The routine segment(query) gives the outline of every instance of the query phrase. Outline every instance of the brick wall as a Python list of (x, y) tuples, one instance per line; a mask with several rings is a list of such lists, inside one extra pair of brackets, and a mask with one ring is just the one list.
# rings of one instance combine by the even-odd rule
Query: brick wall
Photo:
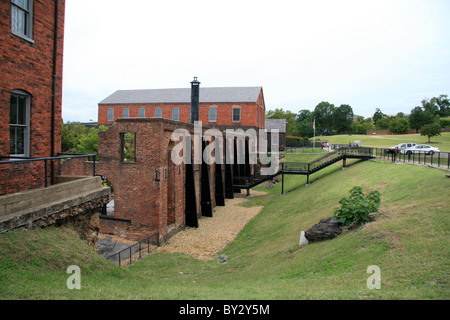
[[(119, 220), (101, 220), (100, 228), (101, 232), (117, 234), (133, 239), (144, 239), (156, 231), (160, 233), (161, 242), (185, 226), (185, 191), (186, 169), (184, 164), (178, 165), (174, 164), (171, 158), (171, 152), (177, 143), (170, 140), (173, 131), (177, 129), (186, 129), (192, 136), (194, 132), (194, 125), (163, 119), (120, 119), (106, 131), (99, 134), (99, 161), (96, 166), (96, 173), (107, 178), (114, 190), (115, 211), (114, 218)], [(60, 171), (62, 175), (92, 175), (92, 163), (77, 158), (64, 161)], [(120, 135), (125, 132), (136, 132), (136, 161), (131, 163), (123, 162), (121, 154), (121, 140)], [(197, 218), (201, 217), (201, 165), (194, 165), (194, 179), (196, 192), (194, 201), (197, 207)], [(211, 205), (215, 207), (215, 165), (211, 164), (209, 168)], [(206, 126), (204, 130), (210, 129)]]
[[(252, 127), (265, 128), (265, 108), (262, 90), (257, 101), (249, 103), (199, 103), (199, 120), (205, 125)], [(101, 125), (110, 125), (115, 121), (107, 121), (107, 113), (110, 108), (114, 109), (114, 120), (122, 118), (124, 108), (129, 108), (129, 118), (137, 118), (139, 115), (139, 108), (145, 108), (145, 117), (154, 117), (156, 108), (162, 108), (162, 117), (166, 119), (172, 119), (172, 110), (179, 107), (180, 113), (179, 122), (190, 123), (190, 104), (131, 104), (127, 105), (111, 104), (99, 104), (98, 113), (98, 123)], [(237, 107), (241, 108), (241, 122), (232, 122), (232, 113), (233, 107)], [(217, 108), (217, 122), (209, 122), (209, 109), (212, 107)]]
[[(33, 25), (32, 42), (17, 36), (11, 32), (11, 1), (0, 1), (0, 54), (2, 58), (0, 69), (0, 155), (9, 157), (10, 134), (9, 130), (10, 108), (10, 96), (12, 90), (21, 90), (31, 95), (31, 101), (29, 117), (29, 157), (51, 157), (52, 95), (53, 73), (54, 34), (56, 25), (54, 20), (55, 10), (55, 1), (33, 1)], [(0, 165), (1, 194), (21, 191), (36, 187), (43, 186), (43, 164), (14, 165)], [(58, 22), (58, 28), (56, 76), (56, 103), (54, 115), (54, 153), (60, 152), (61, 136), (62, 64), (63, 54), (64, 14), (65, 0), (58, 0), (59, 5)], [(10, 186), (5, 186), (8, 181)]]

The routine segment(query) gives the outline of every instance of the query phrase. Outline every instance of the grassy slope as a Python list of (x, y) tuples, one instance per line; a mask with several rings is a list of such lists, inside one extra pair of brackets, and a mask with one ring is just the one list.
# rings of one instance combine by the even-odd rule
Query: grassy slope
[[(223, 252), (229, 256), (229, 261), (222, 265), (214, 261), (204, 262), (179, 254), (154, 254), (129, 267), (120, 268), (98, 257), (69, 229), (50, 229), (31, 231), (15, 231), (0, 235), (0, 298), (67, 299), (366, 299), (448, 299), (449, 258), (449, 217), (450, 179), (445, 177), (446, 171), (413, 165), (401, 165), (378, 162), (355, 162), (345, 170), (340, 170), (341, 164), (336, 164), (322, 171), (321, 178), (304, 187), (304, 177), (288, 176), (285, 181), (292, 191), (280, 196), (280, 183), (267, 195), (253, 198), (247, 205), (265, 204), (264, 210), (250, 222), (233, 243)], [(366, 192), (377, 189), (382, 193), (382, 205), (378, 219), (356, 232), (351, 232), (333, 240), (298, 248), (300, 230), (306, 230), (321, 219), (331, 216), (340, 198), (348, 195), (348, 191), (355, 185), (361, 185)], [(70, 291), (66, 286), (66, 268), (71, 264), (80, 265), (82, 272), (82, 289)], [(367, 290), (367, 268), (370, 264), (381, 267), (381, 290)]]

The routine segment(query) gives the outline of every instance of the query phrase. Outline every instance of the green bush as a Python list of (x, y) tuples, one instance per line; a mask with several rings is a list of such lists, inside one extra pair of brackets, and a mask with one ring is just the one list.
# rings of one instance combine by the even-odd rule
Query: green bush
[(357, 221), (364, 224), (370, 221), (370, 217), (369, 214), (377, 211), (380, 205), (380, 193), (377, 191), (372, 191), (366, 198), (364, 195), (361, 187), (355, 186), (350, 191), (351, 195), (349, 197), (343, 198), (338, 202), (341, 204), (341, 208), (336, 208), (334, 214), (335, 218), (343, 224), (343, 226), (348, 226), (354, 222)]
[(450, 128), (450, 118), (441, 118), (439, 122), (439, 123), (442, 129), (443, 128)]

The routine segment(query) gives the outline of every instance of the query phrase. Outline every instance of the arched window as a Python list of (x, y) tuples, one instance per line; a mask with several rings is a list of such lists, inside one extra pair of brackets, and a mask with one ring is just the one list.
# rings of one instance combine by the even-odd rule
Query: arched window
[(10, 97), (10, 156), (16, 156), (29, 157), (29, 124), (30, 106), (31, 96), (25, 92), (20, 90), (12, 90)]

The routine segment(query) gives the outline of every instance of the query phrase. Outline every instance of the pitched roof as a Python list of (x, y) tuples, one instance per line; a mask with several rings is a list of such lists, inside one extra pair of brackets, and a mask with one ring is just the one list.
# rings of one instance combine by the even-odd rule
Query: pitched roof
[[(100, 102), (99, 104), (132, 104), (155, 103), (191, 103), (191, 88), (179, 88), (175, 89), (155, 89), (133, 90), (119, 90)], [(214, 88), (200, 87), (200, 94), (199, 92), (200, 103), (212, 103), (229, 102), (233, 103), (244, 102), (256, 102), (263, 87), (218, 87)]]
[(280, 132), (285, 133), (286, 131), (286, 126), (287, 122), (286, 119), (266, 119), (265, 125), (265, 129), (268, 131), (270, 131), (273, 129), (278, 129), (279, 131)]

